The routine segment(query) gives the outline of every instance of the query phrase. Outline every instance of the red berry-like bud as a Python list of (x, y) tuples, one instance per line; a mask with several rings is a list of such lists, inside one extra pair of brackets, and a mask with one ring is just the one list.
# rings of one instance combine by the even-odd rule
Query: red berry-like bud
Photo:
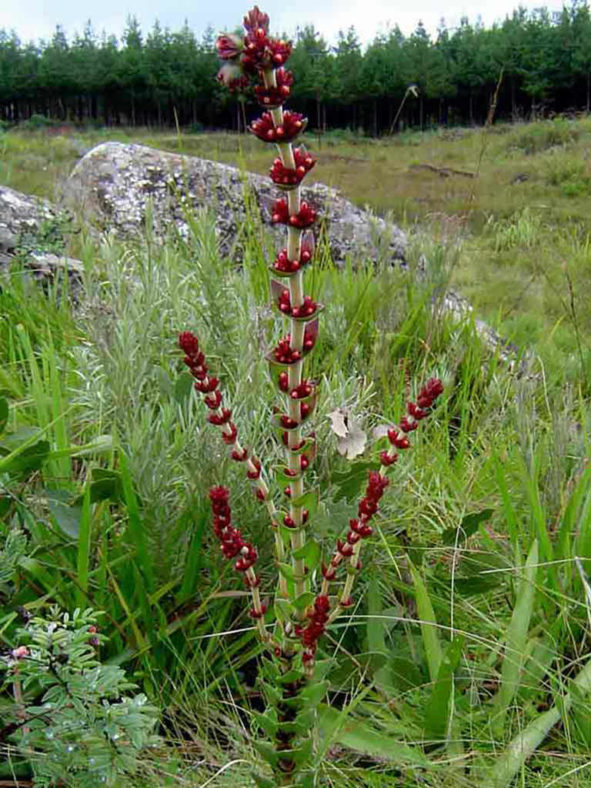
[(381, 464), (385, 466), (389, 466), (395, 463), (398, 458), (398, 454), (394, 454), (390, 455), (388, 451), (385, 450), (380, 453), (380, 460)]
[(246, 474), (249, 479), (254, 480), (258, 479), (261, 474), (261, 463), (259, 459), (253, 456), (249, 461), (249, 466), (255, 466), (253, 467), (249, 467)]
[(236, 440), (237, 436), (237, 428), (235, 424), (230, 421), (226, 426), (226, 431), (222, 431), (222, 439), (226, 445), (230, 445), (234, 444)]
[(213, 413), (208, 416), (208, 421), (212, 424), (217, 426), (221, 426), (226, 424), (230, 421), (232, 414), (231, 409), (223, 408), (221, 413)]
[(417, 421), (412, 421), (405, 415), (400, 422), (400, 429), (405, 433), (411, 432), (417, 429), (418, 425)]
[(222, 400), (222, 395), (218, 388), (212, 394), (205, 397), (204, 401), (207, 407), (212, 410), (216, 410), (220, 407)]

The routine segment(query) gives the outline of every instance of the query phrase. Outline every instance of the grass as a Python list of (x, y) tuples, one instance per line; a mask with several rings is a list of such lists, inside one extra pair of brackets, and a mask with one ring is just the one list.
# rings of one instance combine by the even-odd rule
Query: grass
[[(339, 189), (353, 201), (390, 217), (412, 233), (424, 233), (460, 248), (452, 273), (452, 284), (471, 300), (478, 314), (497, 328), (503, 336), (519, 345), (534, 345), (552, 376), (569, 381), (590, 376), (591, 307), (584, 295), (589, 285), (590, 257), (591, 173), (588, 152), (591, 135), (591, 119), (573, 121), (559, 120), (513, 126), (502, 124), (492, 127), (486, 136), (478, 129), (444, 129), (375, 140), (337, 132), (320, 136), (308, 135), (307, 144), (320, 156), (322, 164), (312, 175)], [(269, 165), (268, 151), (250, 136), (223, 134), (178, 135), (165, 132), (109, 130), (57, 135), (47, 132), (9, 132), (0, 137), (0, 181), (19, 190), (53, 198), (59, 197), (60, 186), (76, 161), (94, 145), (107, 140), (134, 142), (238, 165), (265, 174)], [(466, 177), (479, 168), (479, 178)]]
[[(394, 211), (413, 230), (408, 271), (366, 266), (337, 270), (325, 259), (313, 271), (313, 287), (327, 305), (313, 375), (323, 381), (315, 429), (324, 447), (315, 468), (325, 494), (312, 526), (325, 546), (342, 530), (355, 507), (355, 475), (335, 450), (327, 413), (347, 405), (367, 429), (399, 416), (409, 387), (435, 373), (446, 381), (445, 400), (394, 475), (374, 537), (370, 540), (351, 615), (338, 621), (323, 646), (330, 659), (331, 709), (321, 709), (319, 774), (329, 786), (508, 786), (591, 785), (589, 654), (591, 609), (587, 589), (591, 556), (590, 417), (586, 357), (590, 327), (584, 295), (589, 268), (585, 197), (563, 195), (563, 172), (582, 178), (575, 161), (589, 129), (584, 121), (577, 134), (547, 126), (502, 128), (490, 135), (481, 181), (411, 169), (416, 160), (468, 170), (476, 162), (482, 142), (478, 132), (433, 133), (377, 142), (322, 139), (324, 179), (353, 178), (359, 162), (344, 162), (334, 156), (368, 157), (351, 196), (363, 202), (371, 172), (383, 172), (388, 161), (401, 168), (389, 203), (373, 207)], [(191, 239), (127, 244), (77, 235), (74, 242), (86, 269), (82, 299), (73, 307), (58, 282), (45, 294), (16, 267), (2, 278), (0, 297), (0, 387), (10, 399), (9, 429), (23, 440), (40, 428), (48, 445), (44, 464), (26, 477), (1, 477), (11, 496), (0, 530), (11, 520), (25, 524), (29, 542), (15, 594), (0, 611), (0, 639), (11, 643), (13, 611), (19, 603), (34, 608), (54, 599), (67, 609), (83, 600), (104, 611), (102, 659), (123, 665), (162, 710), (163, 748), (146, 759), (135, 785), (250, 785), (250, 714), (257, 705), (256, 658), (259, 650), (238, 588), (213, 550), (205, 494), (209, 485), (225, 480), (232, 484), (236, 519), (262, 548), (263, 588), (269, 588), (273, 575), (266, 521), (205, 423), (203, 410), (187, 384), (174, 343), (178, 329), (194, 328), (220, 372), (246, 443), (256, 447), (269, 467), (279, 452), (267, 429), (273, 395), (261, 351), (280, 330), (269, 317), (266, 272), (252, 240), (241, 271), (218, 255), (210, 216), (194, 216)], [(533, 355), (525, 375), (483, 345), (469, 316), (458, 320), (438, 309), (438, 298), (449, 281), (457, 282)], [(27, 191), (27, 149), (44, 149), (53, 184), (36, 173), (37, 193), (50, 193), (74, 158), (73, 144), (100, 138), (53, 139), (9, 133), (0, 140), (13, 159), (2, 178)], [(396, 196), (406, 188), (407, 203), (422, 193), (446, 211), (445, 219), (420, 202), (412, 214)], [(540, 211), (532, 196), (536, 178), (544, 179), (551, 211)], [(237, 158), (235, 137), (217, 136), (216, 156)], [(262, 169), (263, 156), (247, 140), (240, 155)], [(179, 140), (197, 154), (213, 141), (197, 136)], [(529, 163), (530, 181), (498, 189)], [(448, 191), (456, 189), (463, 208), (453, 215)], [(426, 278), (417, 275), (423, 254), (431, 262)], [(570, 204), (573, 228), (559, 226)], [(142, 141), (167, 145), (164, 136), (144, 136)], [(380, 185), (373, 197), (386, 200), (387, 187)]]

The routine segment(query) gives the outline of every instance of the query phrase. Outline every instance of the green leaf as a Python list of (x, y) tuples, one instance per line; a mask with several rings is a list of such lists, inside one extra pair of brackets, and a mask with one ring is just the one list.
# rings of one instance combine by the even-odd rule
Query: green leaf
[(78, 542), (77, 565), (77, 605), (83, 609), (87, 606), (88, 598), (87, 598), (90, 556), (92, 523), (91, 500), (91, 485), (87, 484), (83, 498), (82, 510), (80, 520), (80, 525)]
[(437, 677), (432, 689), (425, 713), (425, 735), (429, 738), (439, 740), (447, 738), (453, 694), (453, 676), (461, 656), (464, 643), (464, 637), (456, 637), (448, 646), (441, 661)]
[(300, 696), (305, 703), (306, 706), (314, 706), (320, 703), (326, 694), (330, 685), (328, 681), (317, 681), (315, 682), (311, 682), (300, 694)]
[(332, 481), (337, 488), (334, 497), (336, 501), (343, 498), (350, 501), (358, 496), (366, 484), (368, 471), (380, 469), (379, 463), (365, 461), (361, 462), (352, 463), (349, 468), (344, 471), (335, 472), (332, 477)]
[(486, 509), (478, 512), (471, 513), (463, 517), (459, 525), (445, 530), (442, 534), (442, 544), (448, 546), (453, 546), (456, 542), (461, 543), (470, 537), (477, 531), (480, 524), (490, 519), (494, 512), (494, 509)]
[(276, 788), (276, 781), (273, 779), (265, 777), (256, 773), (252, 773), (252, 776), (256, 784), (259, 788)]
[(308, 539), (302, 547), (293, 552), (293, 557), (296, 559), (303, 559), (306, 566), (312, 572), (319, 564), (321, 556), (321, 547), (314, 539)]
[(316, 595), (312, 592), (304, 592), (296, 598), (293, 602), (293, 607), (299, 611), (304, 610), (310, 606), (314, 601)]
[(297, 498), (292, 500), (292, 505), (308, 510), (310, 518), (317, 512), (320, 497), (318, 489), (314, 489), (305, 493)]
[(174, 385), (173, 394), (174, 398), (178, 404), (182, 405), (190, 396), (193, 388), (194, 379), (188, 371), (183, 371), (177, 378)]
[(40, 469), (47, 460), (49, 455), (50, 445), (48, 441), (40, 440), (35, 443), (21, 450), (17, 449), (8, 454), (0, 462), (0, 470), (11, 475), (20, 476), (25, 476)]
[(536, 592), (535, 584), (538, 571), (538, 542), (534, 540), (525, 563), (524, 571), (516, 592), (516, 601), (505, 639), (505, 653), (501, 670), (501, 683), (496, 699), (497, 714), (495, 718), (495, 726), (497, 734), (501, 734), (503, 730), (506, 712), (519, 687), (528, 633), (535, 602)]
[(273, 769), (275, 767), (279, 759), (279, 755), (271, 743), (254, 739), (253, 744), (255, 748), (265, 761), (270, 764)]
[(294, 571), (292, 566), (288, 564), (284, 563), (278, 563), (277, 567), (280, 574), (288, 580), (294, 581)]
[[(509, 788), (517, 774), (522, 770), (526, 761), (540, 745), (553, 728), (561, 719), (563, 714), (567, 713), (572, 703), (572, 697), (569, 692), (558, 698), (559, 702), (551, 708), (535, 717), (510, 743), (504, 752), (497, 759), (492, 768), (487, 763), (483, 770), (483, 779), (479, 782), (480, 788)], [(591, 658), (572, 682), (572, 688), (578, 692), (587, 695), (591, 694)]]
[[(106, 500), (110, 500), (118, 503), (124, 499), (123, 486), (121, 475), (118, 471), (100, 468), (94, 468), (91, 475), (90, 492), (90, 502), (94, 504)], [(84, 496), (80, 495), (74, 502), (75, 506), (82, 503)]]
[(483, 593), (488, 593), (499, 586), (503, 581), (502, 575), (499, 573), (497, 574), (487, 574), (489, 575), (480, 574), (467, 577), (458, 577), (454, 578), (454, 589), (457, 594), (467, 597)]
[(428, 664), (431, 681), (435, 681), (438, 674), (442, 656), (442, 651), (437, 626), (437, 622), (431, 601), (425, 585), (417, 569), (411, 565), (411, 572), (416, 595), (417, 609), (421, 621), (420, 625), (422, 637)]
[[(378, 576), (372, 573), (368, 588), (367, 646), (373, 658), (371, 664), (373, 668), (375, 682), (378, 689), (389, 696), (394, 695), (394, 687), (391, 680), (390, 670), (386, 666), (388, 651), (385, 638), (385, 630), (387, 622), (382, 616), (382, 601)], [(384, 657), (380, 660), (375, 658)]]
[(271, 738), (273, 738), (277, 732), (278, 726), (277, 720), (273, 718), (267, 713), (261, 713), (254, 711), (251, 712), (254, 719), (257, 723), (259, 727), (265, 734)]
[(284, 623), (290, 621), (293, 609), (291, 604), (287, 599), (276, 598), (274, 604), (274, 610), (276, 618)]
[(289, 475), (285, 473), (285, 466), (276, 466), (273, 470), (273, 476), (274, 480), (279, 486), (282, 491), (287, 487), (293, 485), (295, 477)]
[(65, 490), (48, 490), (46, 492), (50, 513), (61, 530), (69, 537), (77, 539), (79, 534), (80, 522), (82, 511), (81, 506), (75, 506), (70, 503), (71, 497)]
[(325, 736), (352, 750), (370, 755), (388, 762), (417, 765), (425, 767), (429, 765), (428, 759), (419, 751), (397, 741), (397, 737), (391, 733), (376, 730), (362, 720), (348, 716), (346, 710), (340, 711), (324, 704), (319, 707), (319, 724)]
[(9, 412), (9, 406), (8, 402), (4, 397), (0, 397), (0, 434), (4, 431), (8, 420)]
[(388, 663), (388, 666), (392, 683), (398, 688), (405, 691), (411, 688), (420, 686), (424, 684), (424, 677), (416, 663), (410, 659), (398, 656), (392, 656)]

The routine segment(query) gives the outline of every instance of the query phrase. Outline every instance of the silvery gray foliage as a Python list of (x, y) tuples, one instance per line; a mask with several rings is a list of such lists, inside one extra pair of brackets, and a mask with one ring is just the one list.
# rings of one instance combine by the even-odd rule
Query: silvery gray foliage
[(9, 751), (16, 762), (29, 761), (37, 788), (57, 785), (95, 787), (115, 784), (116, 779), (136, 773), (144, 750), (159, 743), (154, 731), (157, 720), (157, 711), (126, 677), (125, 672), (115, 665), (101, 665), (95, 648), (103, 637), (97, 633), (97, 614), (91, 610), (75, 610), (71, 616), (54, 607), (46, 617), (37, 616), (30, 619), (19, 635), (19, 645), (3, 654), (0, 660), (0, 686), (11, 690), (15, 701), (10, 712), (4, 716), (3, 722), (11, 727)]

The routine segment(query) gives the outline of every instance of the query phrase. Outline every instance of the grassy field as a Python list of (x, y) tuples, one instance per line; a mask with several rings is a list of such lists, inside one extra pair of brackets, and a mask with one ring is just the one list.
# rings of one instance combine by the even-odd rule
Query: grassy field
[[(575, 121), (559, 120), (514, 126), (500, 124), (485, 133), (479, 129), (453, 129), (419, 133), (414, 132), (375, 141), (344, 132), (309, 137), (305, 143), (319, 155), (321, 164), (312, 175), (339, 189), (351, 200), (392, 218), (409, 231), (440, 240), (458, 252), (451, 273), (452, 284), (472, 301), (479, 316), (491, 322), (510, 342), (535, 346), (552, 374), (571, 381), (584, 370), (584, 377), (590, 377), (591, 306), (585, 295), (591, 283), (591, 248), (588, 240), (591, 227), (591, 119)], [(39, 132), (8, 133), (0, 137), (0, 182), (20, 190), (49, 197), (59, 196), (60, 185), (82, 153), (106, 139), (141, 143), (168, 150), (214, 159), (263, 173), (269, 168), (269, 151), (248, 136), (221, 134), (182, 135), (107, 130), (62, 136)]]
[[(586, 120), (496, 128), (485, 138), (479, 130), (449, 130), (374, 141), (334, 134), (308, 141), (320, 158), (316, 176), (401, 223), (413, 234), (408, 271), (365, 266), (336, 271), (327, 260), (313, 270), (313, 287), (326, 305), (311, 376), (323, 381), (315, 428), (322, 447), (314, 471), (324, 495), (311, 527), (325, 550), (353, 515), (355, 471), (336, 451), (327, 416), (336, 407), (348, 407), (367, 429), (399, 418), (407, 396), (432, 374), (445, 381), (443, 402), (398, 466), (369, 544), (354, 606), (331, 630), (321, 647), (329, 665), (330, 704), (320, 708), (317, 741), (319, 784), (338, 787), (535, 788), (591, 786), (591, 503), (589, 353), (591, 330), (589, 216), (591, 191), (588, 151), (591, 123)], [(16, 266), (0, 280), (0, 392), (10, 403), (5, 435), (0, 434), (0, 550), (11, 528), (26, 536), (26, 551), (8, 581), (0, 574), (0, 643), (14, 646), (17, 607), (43, 611), (51, 601), (70, 611), (82, 604), (102, 611), (102, 662), (122, 667), (159, 710), (159, 742), (108, 782), (112, 786), (251, 786), (253, 711), (260, 708), (255, 659), (260, 650), (238, 585), (212, 543), (206, 494), (210, 484), (231, 483), (237, 520), (261, 547), (263, 589), (270, 589), (274, 574), (266, 522), (235, 466), (227, 461), (184, 377), (175, 341), (178, 330), (195, 329), (218, 369), (244, 438), (272, 466), (281, 451), (268, 434), (273, 395), (262, 351), (280, 334), (269, 314), (267, 270), (253, 246), (241, 271), (219, 256), (211, 223), (197, 215), (187, 242), (123, 244), (107, 237), (98, 243), (81, 232), (71, 243), (85, 265), (84, 286), (73, 306), (58, 282), (45, 293)], [(87, 134), (55, 137), (11, 131), (0, 137), (0, 183), (52, 198), (77, 158), (98, 141), (116, 138), (217, 158), (263, 172), (270, 160), (254, 141), (225, 135)], [(527, 369), (504, 362), (480, 340), (470, 318), (456, 319), (439, 308), (442, 291), (451, 282), (471, 298), (478, 312), (531, 354)], [(16, 738), (1, 743), (0, 780), (27, 778), (48, 749), (19, 750)], [(64, 768), (64, 785), (93, 787), (101, 775)], [(10, 451), (27, 450), (36, 441), (26, 463), (9, 465)], [(0, 674), (0, 709), (11, 704)], [(430, 262), (426, 278), (415, 275), (423, 255)], [(461, 171), (444, 176), (423, 165)]]

